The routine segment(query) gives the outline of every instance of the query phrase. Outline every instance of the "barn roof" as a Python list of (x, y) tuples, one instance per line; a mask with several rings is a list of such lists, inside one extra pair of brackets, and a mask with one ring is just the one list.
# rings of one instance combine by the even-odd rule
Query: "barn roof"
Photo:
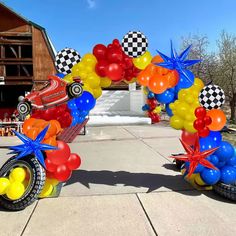
[(36, 28), (40, 30), (43, 34), (43, 36), (48, 47), (52, 57), (55, 58), (56, 52), (55, 48), (46, 32), (46, 29), (43, 27), (32, 21), (31, 21), (24, 17), (20, 14), (15, 11), (11, 8), (7, 6), (2, 2), (0, 2), (0, 8), (2, 7), (6, 9), (17, 17), (19, 18), (27, 24), (32, 25)]

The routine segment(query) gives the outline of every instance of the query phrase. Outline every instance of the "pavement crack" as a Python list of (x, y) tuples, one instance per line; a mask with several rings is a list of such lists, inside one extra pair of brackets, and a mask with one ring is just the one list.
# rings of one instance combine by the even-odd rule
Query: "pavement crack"
[(33, 209), (24, 227), (20, 235), (21, 236), (23, 236), (24, 233), (29, 223), (29, 222), (31, 219), (34, 213), (36, 208), (38, 205), (38, 201), (39, 203), (38, 199), (37, 201), (34, 208)]
[(148, 221), (155, 235), (158, 236), (158, 235), (154, 226), (152, 223), (152, 222), (149, 216), (148, 215), (148, 214), (144, 206), (141, 201), (141, 200), (138, 195), (139, 194), (135, 194), (140, 204), (140, 206), (141, 206)]

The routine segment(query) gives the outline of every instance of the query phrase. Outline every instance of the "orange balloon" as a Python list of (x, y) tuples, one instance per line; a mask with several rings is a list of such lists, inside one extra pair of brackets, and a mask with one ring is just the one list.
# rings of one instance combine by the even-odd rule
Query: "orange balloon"
[(154, 63), (160, 63), (164, 61), (160, 55), (157, 55), (153, 57), (151, 62)]
[(159, 66), (157, 66), (157, 70), (156, 68), (157, 72), (157, 74), (161, 76), (164, 75), (168, 74), (168, 73), (171, 71), (166, 68)]
[(45, 127), (47, 123), (45, 120), (41, 119), (35, 119), (34, 124), (33, 122), (33, 127), (41, 128), (45, 128)]
[(153, 76), (156, 72), (157, 65), (156, 67), (154, 64), (150, 63), (145, 69), (145, 73), (150, 74), (148, 75)]
[(33, 140), (35, 140), (40, 131), (39, 128), (35, 127), (32, 127), (27, 133), (26, 135)]
[(178, 83), (179, 79), (179, 75), (177, 71), (175, 70), (170, 70), (165, 76), (168, 81), (169, 85), (168, 88), (172, 88), (175, 87)]
[(57, 146), (56, 135), (50, 137), (49, 138), (44, 140), (43, 143), (46, 144), (54, 146)]
[(223, 111), (218, 109), (212, 109), (207, 112), (207, 115), (211, 117), (212, 121), (212, 122), (208, 127), (210, 130), (215, 131), (219, 131), (225, 126), (226, 122), (226, 117)]
[(168, 80), (163, 76), (156, 76), (156, 75), (152, 77), (149, 83), (149, 87), (152, 92), (158, 94), (160, 94), (164, 92), (168, 87)]
[(151, 78), (150, 74), (145, 71), (147, 70), (142, 70), (144, 71), (141, 71), (137, 77), (137, 80), (140, 85), (144, 86), (148, 86), (149, 82)]
[(56, 135), (57, 131), (57, 127), (54, 122), (50, 121), (49, 122), (49, 128), (47, 132), (50, 136), (52, 136)]
[(26, 134), (32, 127), (36, 119), (34, 118), (30, 118), (26, 120), (25, 119), (22, 129), (24, 134)]
[(61, 131), (61, 125), (59, 121), (55, 120), (50, 120), (50, 124), (54, 125), (55, 126), (57, 130), (56, 134), (59, 134)]

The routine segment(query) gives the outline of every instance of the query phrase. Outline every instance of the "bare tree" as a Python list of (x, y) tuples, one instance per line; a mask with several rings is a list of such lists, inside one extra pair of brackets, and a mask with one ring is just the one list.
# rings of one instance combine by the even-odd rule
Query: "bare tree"
[(189, 55), (189, 59), (198, 59), (203, 60), (199, 63), (198, 63), (191, 67), (191, 71), (195, 74), (195, 76), (200, 78), (206, 81), (209, 78), (206, 78), (206, 67), (209, 67), (210, 63), (209, 59), (211, 59), (213, 58), (208, 56), (207, 50), (209, 43), (207, 36), (203, 35), (192, 35), (190, 33), (188, 37), (182, 37), (182, 49), (185, 49), (187, 46), (192, 45), (191, 51), (190, 51)]
[(225, 93), (227, 99), (229, 103), (231, 111), (231, 116), (230, 118), (231, 122), (235, 123), (236, 121), (236, 108), (235, 110), (236, 102), (236, 36), (230, 34), (223, 31), (220, 36), (220, 40), (218, 40), (219, 56), (219, 61), (220, 71), (219, 75), (217, 79), (217, 83), (222, 87)]

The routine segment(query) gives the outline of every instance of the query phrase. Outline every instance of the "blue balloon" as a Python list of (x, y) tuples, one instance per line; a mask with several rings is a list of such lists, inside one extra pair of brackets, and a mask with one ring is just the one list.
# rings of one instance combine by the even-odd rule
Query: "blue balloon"
[(169, 117), (170, 115), (170, 117), (173, 116), (173, 113), (169, 106), (169, 104), (166, 104), (166, 108), (165, 106), (166, 110), (167, 113)]
[[(199, 173), (203, 171), (205, 167), (203, 165), (199, 164), (198, 164), (194, 172), (195, 173)], [(188, 172), (189, 170), (190, 163), (189, 162), (185, 162), (185, 167)]]
[(234, 148), (230, 143), (226, 141), (222, 141), (220, 146), (218, 150), (215, 153), (215, 155), (217, 155), (220, 161), (227, 161), (233, 157), (235, 152)]
[(84, 111), (80, 111), (80, 116), (85, 117), (89, 114), (89, 111), (83, 110)]
[(86, 91), (84, 91), (82, 95), (80, 97), (76, 98), (76, 104), (78, 109), (81, 110), (88, 110), (88, 111), (94, 108), (95, 104), (96, 104), (96, 100), (94, 98), (92, 94)]
[(227, 166), (222, 167), (221, 172), (221, 176), (220, 181), (226, 184), (234, 184), (232, 183), (236, 182), (236, 169), (234, 167), (230, 166), (225, 165)]
[(215, 165), (216, 167), (219, 162), (219, 160), (217, 156), (215, 155), (211, 155), (208, 157), (210, 162), (214, 165)]
[(148, 96), (147, 95), (148, 99), (150, 99), (155, 97), (155, 94), (153, 92), (149, 91)]
[(84, 122), (85, 118), (86, 117), (79, 116), (77, 119), (77, 123), (80, 124)]
[[(193, 85), (194, 81), (194, 75), (191, 71), (187, 70), (183, 70), (185, 71), (183, 73), (179, 73), (180, 76), (178, 84), (176, 85), (176, 89), (178, 92), (182, 89), (191, 87)], [(187, 75), (188, 78), (187, 79), (185, 75)]]
[(78, 121), (77, 117), (73, 117), (72, 122), (70, 126), (71, 127), (75, 126), (78, 122)]
[(227, 161), (227, 165), (234, 166), (236, 165), (236, 156), (233, 157)]
[(226, 164), (226, 162), (224, 161), (220, 161), (215, 165), (217, 168), (221, 168), (225, 166)]
[(64, 78), (66, 76), (62, 73), (57, 73), (56, 76), (60, 78)]
[(218, 131), (210, 131), (210, 133), (208, 137), (214, 138), (213, 139), (216, 144), (216, 146), (220, 146), (222, 141), (222, 136), (220, 132)]
[(80, 116), (80, 112), (77, 110), (73, 110), (72, 109), (71, 114), (73, 118), (78, 118), (76, 117)]
[(67, 104), (68, 108), (72, 110), (77, 110), (76, 100), (74, 99), (70, 100), (67, 102)]
[(215, 169), (204, 168), (204, 169), (200, 174), (201, 177), (204, 182), (209, 185), (213, 185), (217, 183), (220, 180), (221, 174), (220, 170), (218, 169), (215, 170)]
[(166, 91), (160, 94), (156, 94), (155, 96), (158, 102), (165, 104), (167, 103), (171, 103), (174, 99), (174, 93), (169, 91), (170, 90), (166, 90)]
[(200, 150), (203, 151), (204, 151), (217, 147), (215, 142), (214, 142), (213, 138), (212, 138), (208, 136), (209, 137), (203, 138), (198, 139), (200, 140)]
[(145, 104), (142, 108), (143, 111), (147, 111), (150, 110), (150, 106), (147, 104)]

